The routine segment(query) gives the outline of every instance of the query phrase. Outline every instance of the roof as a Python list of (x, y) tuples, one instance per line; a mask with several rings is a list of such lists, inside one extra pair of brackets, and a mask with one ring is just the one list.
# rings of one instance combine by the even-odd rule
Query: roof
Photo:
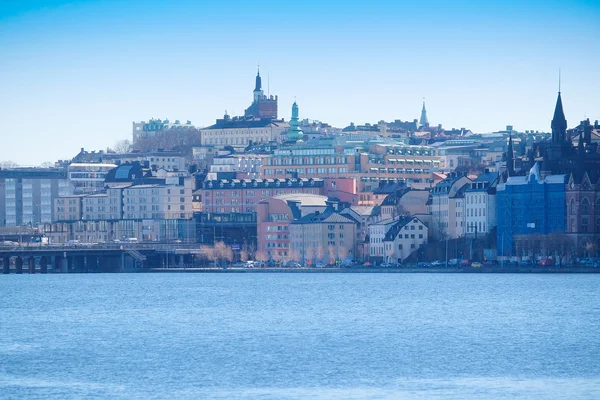
[(200, 131), (215, 129), (228, 129), (251, 128), (259, 128), (272, 126), (277, 127), (287, 127), (287, 124), (281, 120), (276, 120), (265, 118), (266, 119), (252, 118), (241, 118), (237, 119), (217, 119), (215, 124), (202, 129)]
[(415, 220), (422, 223), (419, 219), (419, 218), (412, 216), (408, 216), (406, 217), (402, 217), (397, 221), (395, 225), (390, 228), (387, 232), (385, 236), (384, 241), (393, 241), (400, 231), (409, 223), (414, 221)]
[(298, 193), (300, 194), (286, 194), (273, 197), (275, 199), (286, 201), (297, 201), (301, 202), (301, 206), (325, 206), (328, 199), (326, 196), (317, 195), (311, 194), (304, 194)]
[(353, 218), (335, 211), (333, 208), (329, 207), (323, 212), (316, 212), (308, 214), (291, 223), (294, 224), (303, 224), (326, 223), (351, 223), (355, 224), (356, 222)]

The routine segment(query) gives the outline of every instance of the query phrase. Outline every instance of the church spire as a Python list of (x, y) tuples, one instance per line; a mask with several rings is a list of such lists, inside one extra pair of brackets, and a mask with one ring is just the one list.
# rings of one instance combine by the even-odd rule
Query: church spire
[(560, 88), (560, 76), (559, 79), (559, 88), (557, 100), (555, 108), (554, 115), (553, 119), (551, 123), (552, 135), (552, 143), (562, 143), (566, 141), (567, 122), (565, 116), (562, 103)]
[(419, 124), (422, 127), (429, 127), (429, 123), (428, 121), (426, 109), (425, 105), (425, 101), (423, 98), (423, 105), (420, 119)]
[(262, 89), (262, 84), (261, 80), (259, 67), (258, 66), (258, 70), (256, 78), (255, 90), (253, 91), (261, 91)]
[(513, 176), (515, 175), (514, 168), (514, 155), (512, 138), (512, 134), (513, 133), (509, 132), (509, 138), (507, 151), (506, 156), (506, 162), (507, 166), (508, 176)]

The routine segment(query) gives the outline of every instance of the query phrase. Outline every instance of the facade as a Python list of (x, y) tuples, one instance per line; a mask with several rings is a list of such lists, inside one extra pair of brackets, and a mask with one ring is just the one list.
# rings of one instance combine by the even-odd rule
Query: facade
[(224, 118), (216, 120), (215, 124), (206, 128), (200, 129), (201, 141), (202, 146), (214, 146), (220, 148), (230, 146), (241, 151), (252, 144), (265, 143), (278, 140), (282, 132), (287, 130), (288, 124), (281, 120), (271, 119), (245, 118), (236, 117), (232, 118), (229, 115), (225, 114)]
[(447, 238), (454, 239), (464, 236), (466, 231), (465, 218), (465, 201), (464, 196), (465, 190), (471, 182), (468, 177), (453, 173), (436, 185), (431, 192), (430, 213), (432, 216), (432, 226), (429, 228), (434, 230), (432, 236), (437, 240), (442, 240)]
[(384, 241), (388, 232), (398, 221), (394, 219), (387, 219), (372, 224), (368, 227), (369, 235), (368, 233), (369, 249), (368, 253), (369, 255), (369, 261), (374, 262), (378, 262), (380, 263), (384, 261), (386, 256), (384, 244)]
[(314, 265), (318, 263), (334, 264), (355, 259), (357, 254), (356, 238), (357, 222), (346, 214), (341, 214), (336, 204), (332, 202), (327, 202), (327, 207), (322, 211), (315, 211), (294, 221), (289, 225), (290, 251), (302, 264)]
[(293, 254), (290, 249), (290, 225), (293, 221), (301, 218), (304, 216), (317, 211), (321, 212), (325, 210), (326, 206), (327, 197), (319, 195), (307, 194), (288, 194), (267, 198), (256, 205), (257, 237), (257, 259), (281, 261), (297, 260), (297, 254)]
[(160, 137), (168, 134), (170, 130), (174, 128), (180, 130), (178, 129), (190, 130), (196, 128), (189, 120), (183, 125), (178, 119), (172, 122), (167, 119), (163, 120), (153, 118), (148, 121), (132, 122), (132, 130), (133, 144), (136, 145), (139, 141), (144, 139)]
[(105, 191), (104, 190), (104, 182), (107, 175), (110, 170), (114, 169), (118, 165), (107, 163), (72, 163), (67, 167), (68, 175), (68, 179), (73, 189), (73, 193), (78, 194), (91, 194)]
[(465, 207), (464, 211), (466, 232), (467, 236), (487, 235), (496, 225), (496, 187), (498, 182), (499, 176), (497, 172), (489, 172), (478, 177), (469, 184), (464, 193)]
[(508, 177), (506, 181), (501, 181), (497, 186), (497, 240), (498, 254), (503, 257), (520, 256), (525, 257), (530, 255), (540, 243), (532, 243), (532, 240), (539, 242), (541, 236), (556, 232), (565, 232), (566, 203), (565, 198), (566, 175), (550, 175), (542, 177), (538, 163), (537, 162), (526, 176), (520, 176)]
[(325, 187), (325, 181), (321, 179), (287, 179), (283, 180), (273, 179), (245, 179), (241, 180), (236, 179), (232, 180), (208, 180), (203, 183), (202, 194), (202, 205), (204, 213), (218, 214), (241, 213), (252, 213), (256, 211), (256, 205), (261, 201), (267, 198), (290, 194), (302, 194), (323, 195)]
[(600, 251), (600, 184), (597, 174), (585, 172), (580, 178), (575, 174), (571, 174), (566, 186), (566, 207), (567, 211), (566, 220), (566, 231), (572, 242), (575, 252), (575, 254), (588, 257), (594, 257), (598, 255)]
[(37, 227), (38, 225), (51, 222), (53, 218), (53, 204), (54, 198), (71, 193), (71, 187), (67, 179), (66, 170), (38, 168), (20, 168), (0, 171), (0, 183), (2, 198), (2, 206), (0, 226), (27, 226)]
[(260, 179), (260, 172), (266, 155), (252, 154), (241, 153), (215, 157), (209, 170), (209, 174), (214, 174), (224, 172), (231, 172), (236, 174), (236, 178), (240, 179), (244, 178), (251, 179)]
[(120, 165), (106, 175), (105, 193), (75, 195), (56, 198), (54, 202), (55, 216), (53, 223), (46, 228), (46, 233), (54, 244), (71, 240), (79, 240), (83, 242), (104, 242), (134, 238), (140, 241), (165, 241), (174, 240), (195, 241), (195, 233), (192, 206), (193, 179), (185, 173), (164, 173), (164, 177), (154, 177), (138, 163)]
[(387, 232), (383, 240), (383, 250), (385, 262), (392, 263), (401, 263), (422, 246), (427, 243), (428, 237), (428, 227), (417, 217), (406, 216), (398, 219)]

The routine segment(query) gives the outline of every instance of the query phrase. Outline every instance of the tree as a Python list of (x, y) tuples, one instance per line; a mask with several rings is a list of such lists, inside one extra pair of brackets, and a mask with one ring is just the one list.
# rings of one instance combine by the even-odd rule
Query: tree
[(565, 260), (571, 253), (574, 247), (574, 243), (573, 239), (566, 234), (562, 232), (555, 232), (548, 235), (547, 242), (548, 248), (554, 251), (556, 255), (557, 264), (563, 264)]
[(40, 165), (41, 168), (53, 168), (55, 167), (55, 163), (50, 161), (44, 161), (46, 162), (42, 162)]
[(4, 161), (0, 161), (0, 169), (8, 169), (17, 168), (19, 165), (15, 162), (11, 160), (6, 160)]
[(122, 154), (131, 152), (133, 147), (132, 146), (131, 142), (127, 139), (123, 140), (121, 140), (116, 142), (114, 145), (112, 150), (118, 154)]

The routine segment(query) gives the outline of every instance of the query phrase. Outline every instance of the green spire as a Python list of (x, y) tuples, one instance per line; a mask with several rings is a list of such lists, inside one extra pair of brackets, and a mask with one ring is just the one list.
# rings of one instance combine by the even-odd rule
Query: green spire
[(290, 122), (290, 127), (287, 132), (287, 140), (290, 142), (296, 142), (302, 139), (303, 135), (303, 132), (299, 126), (299, 109), (297, 104), (295, 100), (292, 106), (292, 116)]

